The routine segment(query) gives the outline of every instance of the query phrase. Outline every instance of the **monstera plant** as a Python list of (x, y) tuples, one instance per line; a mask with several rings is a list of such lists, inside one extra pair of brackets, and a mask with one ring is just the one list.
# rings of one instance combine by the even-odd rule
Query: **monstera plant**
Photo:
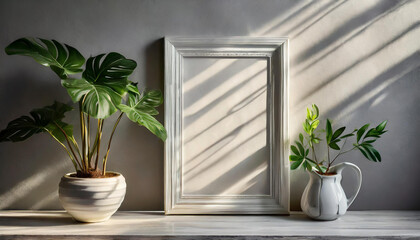
[[(138, 90), (136, 83), (131, 82), (128, 78), (137, 66), (136, 62), (118, 53), (113, 52), (88, 58), (85, 65), (85, 59), (79, 51), (68, 45), (51, 40), (28, 38), (21, 38), (11, 43), (5, 50), (8, 55), (20, 55), (32, 57), (35, 61), (53, 70), (61, 80), (61, 84), (67, 91), (73, 102), (78, 104), (80, 116), (80, 127), (81, 143), (77, 143), (73, 134), (73, 127), (63, 121), (66, 112), (70, 111), (74, 108), (63, 103), (55, 102), (51, 105), (31, 111), (29, 116), (22, 116), (10, 122), (6, 128), (0, 132), (0, 141), (10, 141), (15, 142), (22, 141), (37, 133), (45, 132), (58, 142), (67, 153), (74, 166), (78, 177), (97, 177), (106, 176), (106, 167), (112, 139), (117, 126), (124, 114), (132, 121), (145, 127), (162, 140), (166, 140), (166, 132), (164, 128), (153, 116), (159, 113), (156, 109), (163, 101), (162, 93), (157, 90), (142, 92)], [(107, 146), (107, 150), (104, 156), (100, 159), (100, 149), (103, 142), (102, 136), (104, 121), (118, 111), (119, 115), (113, 127)], [(99, 160), (102, 161), (103, 168), (99, 170)], [(96, 125), (96, 134), (92, 130), (92, 125)]]
[[(80, 116), (80, 140), (78, 144), (73, 134), (73, 126), (63, 120), (67, 112), (73, 110), (72, 106), (55, 101), (52, 105), (32, 110), (29, 115), (20, 117), (10, 122), (5, 129), (0, 132), (0, 142), (10, 141), (15, 142), (23, 141), (35, 134), (43, 132), (49, 134), (66, 152), (74, 166), (75, 172), (64, 175), (61, 180), (59, 188), (59, 198), (64, 208), (78, 221), (89, 222), (105, 221), (118, 209), (124, 198), (126, 187), (125, 180), (121, 173), (107, 171), (107, 165), (112, 139), (121, 118), (125, 115), (132, 121), (144, 127), (164, 141), (166, 137), (166, 130), (153, 116), (158, 114), (156, 108), (163, 103), (162, 93), (157, 90), (139, 92), (137, 84), (128, 79), (133, 72), (137, 65), (135, 61), (115, 52), (99, 55), (85, 59), (79, 51), (68, 45), (52, 40), (28, 38), (21, 38), (8, 45), (5, 50), (8, 55), (20, 55), (32, 57), (35, 61), (53, 70), (61, 80), (61, 84), (67, 91), (72, 101), (77, 104)], [(104, 123), (114, 113), (118, 114), (108, 140), (102, 139)], [(105, 152), (100, 156), (101, 146), (107, 142)]]

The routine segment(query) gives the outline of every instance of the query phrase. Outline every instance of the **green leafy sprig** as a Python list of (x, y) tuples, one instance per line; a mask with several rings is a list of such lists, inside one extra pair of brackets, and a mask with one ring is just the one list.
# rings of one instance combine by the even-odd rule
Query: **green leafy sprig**
[[(311, 171), (313, 168), (320, 173), (325, 174), (329, 173), (330, 168), (334, 162), (339, 156), (356, 149), (360, 151), (364, 157), (373, 162), (381, 162), (381, 156), (372, 144), (386, 132), (385, 128), (388, 121), (381, 122), (378, 126), (369, 129), (370, 124), (363, 125), (360, 129), (356, 129), (349, 133), (344, 134), (346, 127), (341, 127), (334, 131), (330, 119), (326, 119), (325, 134), (325, 139), (327, 150), (326, 161), (319, 161), (316, 154), (315, 145), (321, 143), (320, 133), (322, 132), (317, 129), (320, 123), (319, 118), (319, 109), (314, 103), (311, 109), (307, 108), (307, 113), (305, 121), (303, 123), (304, 136), (301, 132), (299, 135), (299, 141), (295, 141), (294, 145), (292, 144), (290, 149), (292, 153), (289, 157), (291, 164), (291, 169), (293, 170), (302, 166), (303, 169)], [(346, 143), (347, 139), (356, 136), (356, 140), (353, 144), (353, 148), (346, 150), (343, 149)], [(330, 150), (340, 151), (333, 157), (330, 156)], [(343, 144), (339, 145), (339, 144), (343, 139)]]

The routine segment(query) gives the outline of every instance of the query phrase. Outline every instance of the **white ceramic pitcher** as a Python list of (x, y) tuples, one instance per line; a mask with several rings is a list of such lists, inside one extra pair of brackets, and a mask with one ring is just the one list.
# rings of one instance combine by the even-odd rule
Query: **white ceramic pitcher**
[[(334, 220), (345, 214), (348, 208), (352, 204), (360, 189), (362, 181), (362, 177), (360, 169), (352, 163), (344, 162), (331, 167), (329, 172), (336, 174), (332, 175), (320, 175), (315, 170), (309, 171), (310, 179), (303, 193), (301, 200), (301, 207), (304, 213), (310, 217), (317, 220)], [(345, 167), (350, 167), (356, 171), (358, 180), (356, 192), (348, 198), (347, 197), (341, 185), (342, 176), (341, 173)]]

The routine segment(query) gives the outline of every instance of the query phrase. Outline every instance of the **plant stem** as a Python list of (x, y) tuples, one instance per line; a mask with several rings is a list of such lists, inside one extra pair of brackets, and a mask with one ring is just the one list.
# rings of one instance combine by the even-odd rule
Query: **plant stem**
[(84, 121), (84, 135), (85, 139), (84, 140), (85, 144), (84, 159), (87, 171), (88, 173), (89, 169), (88, 153), (89, 147), (89, 135), (87, 127), (87, 121), (84, 116), (88, 114), (83, 113)]
[(105, 156), (103, 160), (103, 176), (105, 176), (106, 172), (106, 166), (107, 160), (109, 153), (112, 140), (113, 136), (117, 126), (121, 119), (123, 115), (122, 111), (118, 118), (115, 124), (114, 125), (112, 132), (110, 136), (109, 142), (108, 144), (108, 148)]
[(322, 171), (319, 163), (317, 159), (313, 144), (310, 144), (314, 158), (315, 161), (318, 169), (322, 174)]
[(335, 161), (338, 156), (344, 154), (353, 150), (357, 148), (355, 147), (354, 147), (350, 149), (338, 154), (333, 160), (331, 163), (331, 164)]
[(53, 123), (58, 127), (65, 137), (65, 138), (70, 149), (76, 160), (77, 160), (76, 154), (75, 153), (69, 140), (68, 136), (64, 130), (55, 122)]
[[(91, 150), (88, 157), (90, 159), (92, 159), (93, 156), (96, 151), (97, 143), (97, 137), (95, 137), (95, 141), (92, 148), (91, 149)], [(97, 132), (96, 136), (98, 134)]]
[(89, 155), (88, 157), (90, 162), (93, 156), (96, 151), (98, 138), (99, 130), (98, 128), (97, 130), (95, 139), (92, 149), (91, 147), (91, 152), (90, 150)]
[(340, 151), (329, 164), (328, 168), (327, 169), (328, 171), (330, 167), (334, 162), (337, 158), (339, 156), (346, 153), (351, 151), (355, 149), (357, 147), (354, 147), (348, 150), (343, 152), (343, 149), (346, 143), (347, 139), (347, 137), (344, 141), (344, 142)]
[(84, 119), (82, 109), (83, 105), (83, 101), (79, 101), (79, 105), (80, 123), (81, 134), (82, 146), (82, 157), (81, 159), (83, 167), (83, 172), (87, 172), (87, 169), (85, 168), (84, 159), (83, 161), (85, 150), (85, 145), (84, 128)]
[(79, 103), (80, 117), (81, 129), (82, 147), (82, 153), (83, 157), (82, 161), (84, 169), (84, 171), (86, 174), (89, 170), (88, 162), (87, 155), (88, 157), (87, 150), (87, 136), (88, 138), (86, 126), (84, 113), (83, 110), (83, 105), (86, 98), (86, 94), (81, 102), (80, 100)]
[(78, 168), (77, 167), (78, 164), (80, 168), (81, 167), (80, 163), (74, 159), (74, 158), (69, 151), (65, 145), (54, 136), (51, 132), (47, 130), (48, 133), (63, 147), (67, 153), (71, 160), (75, 168), (75, 169), (77, 173)]
[(98, 163), (100, 150), (100, 146), (102, 134), (103, 122), (105, 121), (102, 119), (98, 119), (97, 137), (97, 145), (96, 150), (97, 148), (96, 157), (95, 166), (95, 170), (98, 170)]
[(79, 157), (80, 157), (80, 160), (82, 158), (79, 147), (76, 140), (73, 138), (75, 137), (71, 138), (73, 144), (76, 149), (77, 152)]
[(86, 156), (89, 168), (91, 168), (91, 162), (89, 157), (88, 156), (89, 152), (90, 154), (90, 116), (87, 114), (86, 113), (87, 117), (86, 115), (87, 121), (87, 158)]
[(326, 171), (324, 172), (327, 173), (328, 173), (331, 163), (330, 160), (330, 150), (328, 149), (330, 149), (327, 143), (327, 154), (328, 166)]

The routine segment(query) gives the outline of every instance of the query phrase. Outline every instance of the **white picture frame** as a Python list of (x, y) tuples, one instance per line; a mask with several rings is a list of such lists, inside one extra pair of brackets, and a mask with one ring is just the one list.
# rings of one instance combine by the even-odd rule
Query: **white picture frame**
[[(288, 38), (264, 38), (242, 37), (216, 38), (194, 38), (170, 37), (164, 39), (165, 59), (165, 125), (168, 135), (165, 145), (164, 187), (165, 191), (165, 214), (289, 214), (289, 177), (288, 144), (288, 87), (289, 75)], [(264, 63), (264, 79), (259, 81), (266, 81), (265, 92), (266, 100), (264, 118), (266, 123), (264, 133), (267, 140), (264, 147), (268, 152), (264, 170), (268, 180), (258, 183), (261, 187), (253, 194), (244, 194), (240, 191), (237, 195), (230, 193), (226, 194), (201, 192), (205, 190), (190, 190), (196, 185), (206, 181), (210, 182), (215, 180), (204, 174), (194, 183), (185, 170), (189, 161), (195, 160), (190, 157), (186, 161), (186, 154), (194, 150), (185, 143), (186, 125), (185, 113), (187, 109), (184, 101), (189, 100), (187, 88), (185, 77), (191, 75), (188, 71), (201, 64), (196, 61), (215, 61), (228, 62), (237, 61), (242, 64), (255, 63), (252, 66)], [(260, 189), (266, 193), (259, 194)], [(223, 161), (229, 161), (234, 158), (230, 158)], [(188, 65), (190, 69), (185, 69)]]

